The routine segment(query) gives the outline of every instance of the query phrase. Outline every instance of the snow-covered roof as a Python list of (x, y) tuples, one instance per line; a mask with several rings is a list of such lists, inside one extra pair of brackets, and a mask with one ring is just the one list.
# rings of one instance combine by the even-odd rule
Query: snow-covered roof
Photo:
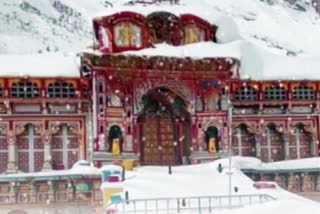
[(241, 71), (240, 73), (241, 79), (262, 80), (262, 81), (267, 80), (320, 80), (320, 57), (302, 56), (297, 57), (295, 56), (289, 56), (272, 53), (260, 47), (254, 46), (251, 44), (244, 41), (241, 50), (242, 59), (241, 62)]
[(183, 5), (150, 5), (148, 6), (137, 5), (133, 6), (121, 6), (113, 8), (106, 9), (95, 14), (93, 18), (97, 18), (101, 17), (110, 16), (118, 13), (128, 11), (126, 12), (131, 12), (140, 14), (146, 17), (151, 14), (157, 12), (165, 12), (170, 13), (178, 17), (181, 15), (186, 14), (191, 14), (199, 17), (203, 19), (212, 24), (215, 24), (215, 20), (217, 20), (219, 16), (218, 15), (213, 13), (209, 10), (203, 10), (203, 6), (202, 8), (200, 4), (199, 7), (190, 7)]
[(0, 63), (1, 67), (0, 72), (0, 77), (22, 77), (26, 76), (35, 77), (66, 77), (75, 78), (80, 77), (80, 62), (79, 58), (74, 55), (70, 55), (59, 53), (52, 54), (16, 55), (0, 55)]
[(122, 54), (132, 55), (145, 56), (162, 56), (182, 58), (189, 57), (195, 59), (211, 58), (228, 57), (239, 59), (241, 58), (240, 46), (241, 42), (234, 42), (226, 44), (218, 44), (211, 42), (199, 42), (201, 43), (196, 43), (183, 46), (173, 46), (166, 44), (159, 44), (152, 48), (143, 49), (138, 51), (129, 51), (121, 53)]

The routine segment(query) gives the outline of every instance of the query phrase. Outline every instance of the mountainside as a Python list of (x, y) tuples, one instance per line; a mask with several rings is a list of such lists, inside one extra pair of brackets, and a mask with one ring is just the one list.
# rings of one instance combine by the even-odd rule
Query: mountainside
[[(110, 1), (98, 0), (0, 0), (0, 54), (22, 54), (52, 52), (60, 51), (67, 52), (79, 52), (88, 45), (92, 44), (91, 21), (92, 17), (98, 12), (105, 9), (111, 10), (130, 1), (128, 0), (114, 0)], [(255, 46), (262, 48), (277, 54), (293, 56), (320, 56), (320, 20), (319, 15), (315, 12), (316, 0), (213, 0), (180, 0), (180, 4), (201, 10), (205, 13), (219, 15), (223, 24), (219, 32), (222, 39), (224, 32), (229, 31), (228, 26), (234, 25), (239, 37), (234, 39), (242, 39), (251, 43)], [(223, 42), (230, 42), (226, 38)]]

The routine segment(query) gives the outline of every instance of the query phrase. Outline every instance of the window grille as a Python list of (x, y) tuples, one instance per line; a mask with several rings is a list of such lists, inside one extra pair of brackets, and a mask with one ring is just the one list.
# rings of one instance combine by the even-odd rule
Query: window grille
[(256, 90), (254, 88), (250, 87), (241, 87), (235, 94), (235, 100), (257, 100), (258, 98), (258, 94)]
[(37, 84), (35, 83), (30, 82), (26, 81), (21, 81), (17, 83), (13, 83), (11, 89), (11, 96), (15, 98), (32, 98), (39, 97), (39, 88)]
[(283, 87), (277, 86), (271, 86), (267, 88), (264, 93), (264, 99), (269, 100), (285, 100), (287, 98), (286, 91)]
[(74, 98), (75, 96), (75, 89), (72, 83), (60, 82), (56, 82), (53, 84), (49, 84), (48, 90), (48, 94), (50, 98)]
[(310, 100), (315, 98), (315, 94), (313, 89), (312, 87), (304, 86), (297, 86), (299, 87), (295, 87), (293, 93), (293, 99), (300, 100), (298, 99), (303, 100)]

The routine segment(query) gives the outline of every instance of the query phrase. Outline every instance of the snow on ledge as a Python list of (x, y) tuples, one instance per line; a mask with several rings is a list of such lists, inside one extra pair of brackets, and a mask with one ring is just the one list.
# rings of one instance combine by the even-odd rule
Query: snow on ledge
[(106, 9), (99, 12), (95, 14), (92, 18), (96, 18), (109, 16), (114, 15), (118, 13), (125, 12), (131, 12), (140, 14), (146, 17), (151, 14), (154, 13), (161, 12), (165, 12), (170, 13), (178, 17), (181, 15), (186, 14), (191, 14), (199, 17), (212, 24), (215, 24), (215, 20), (219, 19), (219, 14), (212, 13), (212, 10), (204, 10), (208, 8), (206, 8), (200, 4), (198, 6), (188, 7), (189, 6), (179, 5), (152, 5), (144, 6), (140, 5), (128, 6), (124, 6)]
[[(243, 169), (265, 170), (286, 170), (315, 169), (319, 169), (320, 171), (320, 157), (306, 158), (302, 159), (290, 160), (286, 160), (274, 162), (266, 163), (262, 162), (260, 159), (252, 157), (247, 157), (236, 156), (232, 157), (232, 167), (233, 167), (240, 170)], [(218, 160), (223, 166), (224, 167), (228, 167), (228, 159), (227, 158)]]
[(185, 45), (183, 46), (174, 46), (166, 44), (159, 44), (152, 48), (143, 49), (138, 51), (130, 51), (122, 52), (121, 54), (129, 55), (146, 56), (159, 56), (172, 57), (183, 58), (188, 57), (196, 59), (211, 58), (220, 58), (229, 57), (241, 60), (241, 50), (240, 52), (241, 44), (240, 40), (235, 42), (233, 42), (226, 44), (217, 44), (213, 42), (203, 42)]
[(45, 54), (23, 55), (0, 55), (0, 62), (1, 68), (0, 73), (0, 77), (24, 77), (28, 76), (33, 77), (63, 77), (76, 78), (80, 77), (80, 72), (79, 70), (80, 66), (80, 62), (79, 58), (74, 55), (68, 55), (60, 53), (56, 53), (52, 54)]

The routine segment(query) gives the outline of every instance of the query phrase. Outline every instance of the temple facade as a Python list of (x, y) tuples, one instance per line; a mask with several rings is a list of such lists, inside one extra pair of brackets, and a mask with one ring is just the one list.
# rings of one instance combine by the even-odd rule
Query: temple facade
[[(95, 36), (95, 51), (85, 52), (82, 57), (82, 75), (92, 79), (94, 130), (95, 137), (93, 159), (99, 165), (116, 160), (135, 159), (141, 164), (152, 165), (171, 165), (195, 163), (211, 160), (226, 156), (231, 144), (233, 155), (258, 157), (267, 162), (319, 156), (319, 81), (256, 81), (240, 78), (241, 58), (230, 54), (211, 53), (210, 50), (221, 48), (217, 46), (210, 46), (216, 43), (217, 25), (192, 14), (176, 14), (168, 12), (124, 12), (98, 17), (93, 21)], [(182, 50), (179, 54), (175, 53), (175, 49)], [(202, 53), (198, 55), (197, 48), (201, 49)]]
[(93, 161), (98, 166), (116, 161), (133, 160), (143, 165), (176, 165), (198, 163), (225, 157), (231, 145), (233, 155), (258, 157), (267, 162), (319, 156), (319, 135), (320, 81), (280, 81), (250, 80), (240, 78), (241, 66), (241, 58), (231, 51), (224, 50), (228, 45), (217, 44), (216, 34), (218, 27), (210, 21), (189, 13), (177, 13), (152, 11), (148, 13), (125, 11), (94, 18), (93, 23), (95, 41), (93, 49), (83, 52), (81, 56), (81, 66), (77, 75), (72, 77), (65, 75), (2, 75), (0, 81), (0, 173), (33, 172), (55, 169), (69, 169), (78, 159), (87, 159)]
[(36, 78), (25, 76), (21, 77), (0, 77), (1, 99), (0, 110), (1, 114), (0, 127), (0, 173), (33, 172), (56, 169), (69, 169), (78, 159), (87, 159), (87, 126), (90, 107), (89, 94), (89, 82), (80, 78)]

